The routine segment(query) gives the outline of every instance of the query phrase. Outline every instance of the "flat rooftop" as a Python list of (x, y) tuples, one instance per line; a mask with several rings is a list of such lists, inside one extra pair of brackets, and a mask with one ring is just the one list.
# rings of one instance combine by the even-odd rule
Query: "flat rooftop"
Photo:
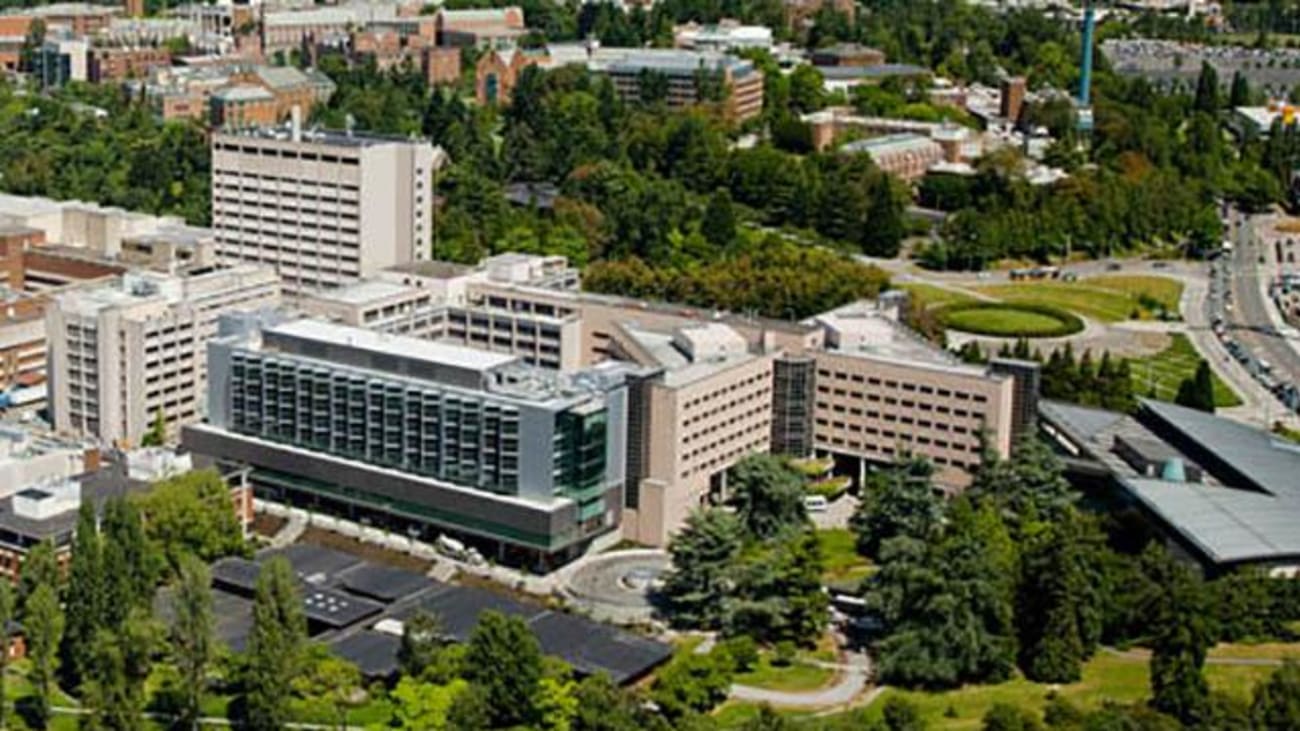
[[(1125, 492), (1211, 562), (1222, 564), (1300, 559), (1300, 454), (1300, 446), (1285, 442), (1267, 432), (1206, 413), (1166, 403), (1144, 400), (1137, 417), (1051, 401), (1040, 402), (1040, 418), (1050, 427), (1113, 475)], [(1181, 482), (1154, 478), (1139, 473), (1113, 452), (1115, 438), (1164, 444), (1164, 455), (1200, 469), (1202, 482)]]
[(517, 357), (412, 337), (388, 334), (311, 319), (301, 319), (269, 328), (267, 332), (303, 340), (313, 341), (401, 358), (445, 365), (465, 370), (486, 371), (517, 362)]
[[(645, 329), (634, 323), (621, 324), (621, 329), (664, 370), (663, 381), (668, 387), (681, 387), (729, 370), (741, 364), (749, 363), (759, 356), (747, 351), (727, 353), (711, 357), (693, 358), (675, 342), (674, 334)], [(702, 327), (709, 328), (715, 327), (722, 328), (734, 335), (734, 331), (724, 325), (709, 323)]]
[(430, 144), (428, 140), (420, 138), (414, 139), (398, 135), (385, 135), (352, 131), (302, 128), (300, 140), (293, 141), (290, 126), (283, 125), (274, 127), (256, 127), (223, 133), (213, 138), (242, 138), (289, 144), (310, 144), (354, 148), (362, 148), (371, 146), (397, 144)]
[(337, 288), (320, 290), (311, 294), (311, 298), (316, 300), (356, 305), (362, 305), (403, 295), (416, 291), (412, 287), (398, 283), (385, 280), (369, 279), (359, 281)]
[(891, 360), (904, 364), (912, 364), (944, 369), (968, 375), (983, 375), (985, 369), (965, 364), (942, 348), (937, 347), (894, 319), (872, 301), (860, 301), (813, 317), (804, 322), (819, 324), (827, 329), (826, 349), (832, 352)]
[(424, 277), (442, 279), (451, 279), (472, 273), (476, 268), (466, 265), (436, 260), (422, 260), (396, 265), (386, 270), (395, 272), (408, 273)]

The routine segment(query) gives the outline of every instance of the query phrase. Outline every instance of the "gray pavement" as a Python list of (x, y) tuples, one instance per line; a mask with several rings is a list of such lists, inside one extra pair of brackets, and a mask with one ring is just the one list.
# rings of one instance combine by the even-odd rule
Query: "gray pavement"
[(734, 699), (760, 703), (767, 703), (778, 707), (823, 709), (851, 704), (867, 688), (872, 668), (869, 657), (860, 653), (846, 653), (845, 664), (825, 664), (841, 670), (835, 683), (827, 687), (805, 692), (778, 691), (741, 685), (732, 685), (730, 697)]

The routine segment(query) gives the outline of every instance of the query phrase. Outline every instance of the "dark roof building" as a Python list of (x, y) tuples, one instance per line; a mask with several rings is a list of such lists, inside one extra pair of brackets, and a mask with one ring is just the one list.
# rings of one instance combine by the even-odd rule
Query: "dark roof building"
[(1280, 439), (1267, 432), (1202, 412), (1157, 401), (1143, 401), (1134, 417), (1055, 402), (1042, 402), (1039, 417), (1045, 433), (1063, 450), (1074, 473), (1109, 478), (1122, 497), (1139, 509), (1167, 538), (1172, 548), (1201, 564), (1211, 574), (1243, 565), (1257, 565), (1293, 574), (1300, 564), (1300, 446)]
[[(219, 560), (212, 567), (217, 636), (234, 650), (243, 650), (252, 627), (252, 600), (261, 566), (275, 556), (288, 560), (298, 578), (310, 635), (356, 665), (367, 678), (387, 678), (397, 673), (401, 623), (420, 611), (435, 616), (447, 639), (458, 642), (468, 641), (483, 612), (494, 611), (523, 620), (535, 633), (544, 653), (562, 658), (581, 674), (605, 673), (618, 684), (635, 681), (672, 656), (671, 646), (615, 627), (480, 588), (448, 585), (411, 571), (376, 564), (347, 553), (313, 545), (299, 544), (259, 553), (254, 561), (236, 557)], [(160, 614), (167, 616), (169, 595), (164, 590), (160, 603)]]

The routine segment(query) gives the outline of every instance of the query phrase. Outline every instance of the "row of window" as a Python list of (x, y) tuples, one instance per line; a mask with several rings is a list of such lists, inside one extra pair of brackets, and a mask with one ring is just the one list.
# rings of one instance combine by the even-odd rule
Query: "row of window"
[[(818, 377), (823, 379), (878, 386), (890, 389), (927, 395), (935, 395), (942, 398), (954, 398), (958, 400), (971, 400), (977, 403), (987, 403), (987, 397), (981, 394), (960, 391), (907, 381), (898, 381), (867, 376), (861, 374), (832, 371), (822, 368), (817, 371)], [(861, 392), (855, 392), (849, 391), (850, 395), (861, 396)], [(843, 395), (844, 391), (836, 390), (837, 395)]]

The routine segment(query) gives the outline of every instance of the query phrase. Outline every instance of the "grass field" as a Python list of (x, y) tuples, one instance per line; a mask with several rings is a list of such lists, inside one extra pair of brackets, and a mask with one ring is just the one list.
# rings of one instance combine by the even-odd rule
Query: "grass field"
[(824, 562), (824, 570), (823, 575), (827, 583), (839, 585), (848, 584), (858, 581), (870, 574), (872, 570), (870, 562), (856, 552), (854, 535), (849, 529), (828, 529), (816, 531)]
[[(888, 691), (868, 709), (868, 718), (875, 718), (879, 714), (886, 696), (897, 693), (916, 703), (932, 729), (974, 730), (980, 728), (983, 715), (996, 703), (1001, 702), (1028, 708), (1042, 709), (1053, 687), (1018, 679), (992, 686), (969, 686), (958, 690), (937, 693)], [(1140, 701), (1150, 695), (1147, 661), (1100, 654), (1086, 665), (1080, 682), (1056, 687), (1057, 692), (1080, 707), (1088, 709), (1097, 708), (1106, 700), (1128, 703)], [(1205, 674), (1212, 688), (1247, 700), (1254, 686), (1273, 672), (1271, 667), (1206, 665)], [(950, 706), (955, 713), (946, 714)]]
[(945, 305), (978, 301), (976, 297), (952, 289), (924, 283), (905, 283), (898, 286), (909, 293), (915, 305), (925, 308), (945, 306)]
[[(1182, 379), (1192, 376), (1201, 358), (1190, 341), (1183, 334), (1173, 334), (1170, 346), (1156, 355), (1130, 360), (1135, 394), (1142, 396), (1153, 396), (1159, 400), (1172, 402), (1175, 398)], [(1241, 404), (1241, 400), (1230, 387), (1215, 375), (1214, 382), (1216, 407), (1223, 408), (1233, 407)]]
[(750, 671), (736, 675), (734, 682), (742, 685), (786, 692), (801, 692), (819, 689), (831, 683), (836, 675), (834, 670), (811, 665), (797, 660), (789, 665), (782, 667), (771, 665), (771, 653), (764, 652), (759, 661)]
[(978, 292), (1007, 302), (1044, 305), (1061, 308), (1082, 316), (1104, 322), (1116, 322), (1131, 319), (1135, 313), (1140, 320), (1156, 317), (1158, 307), (1176, 314), (1183, 287), (1180, 281), (1164, 277), (1141, 275), (1103, 275), (1072, 282), (1055, 281), (1041, 282), (1022, 282), (979, 286), (975, 288)]
[(1050, 316), (1038, 313), (1004, 308), (987, 308), (981, 309), (956, 311), (946, 316), (944, 322), (949, 328), (963, 331), (1009, 337), (1022, 336), (1030, 336), (1037, 333), (1051, 333), (1061, 326), (1060, 321)]

